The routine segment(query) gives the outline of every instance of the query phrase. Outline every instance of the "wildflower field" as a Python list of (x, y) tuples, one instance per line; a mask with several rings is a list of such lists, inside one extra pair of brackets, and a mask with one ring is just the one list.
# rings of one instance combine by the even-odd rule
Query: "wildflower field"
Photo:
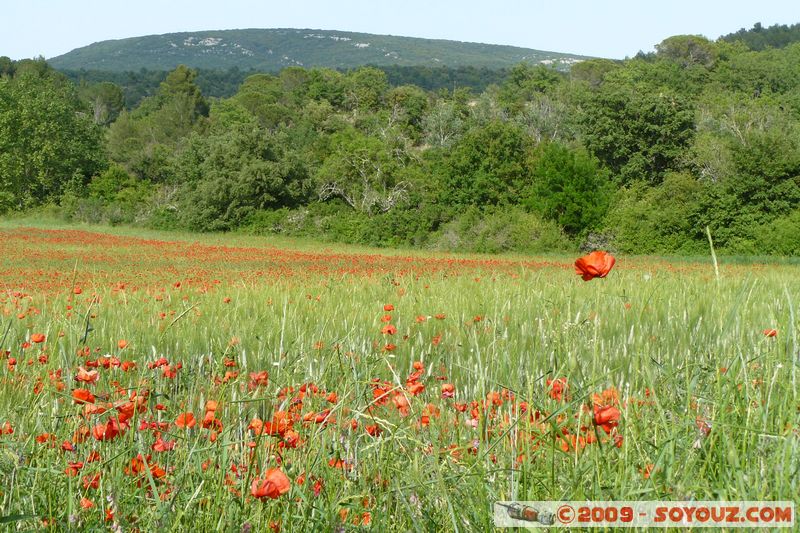
[(0, 231), (0, 521), (11, 530), (255, 531), (328, 530), (471, 531), (491, 529), (494, 500), (800, 500), (800, 398), (797, 393), (800, 314), (800, 265), (720, 264), (718, 277), (711, 262), (619, 257), (605, 277), (575, 273), (575, 257), (534, 258), (421, 255), (271, 245), (268, 239), (136, 237), (118, 232), (30, 228), (5, 224)]

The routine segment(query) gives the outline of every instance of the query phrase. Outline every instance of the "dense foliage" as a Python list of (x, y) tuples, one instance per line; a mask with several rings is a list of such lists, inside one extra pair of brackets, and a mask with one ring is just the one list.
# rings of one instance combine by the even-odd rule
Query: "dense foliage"
[[(432, 92), (414, 84), (396, 85), (387, 71), (368, 66), (347, 71), (288, 67), (275, 74), (250, 73), (230, 97), (214, 98), (202, 90), (201, 73), (182, 66), (169, 73), (136, 107), (127, 110), (118, 84), (85, 78), (76, 88), (42, 62), (0, 62), (0, 175), (3, 179), (0, 206), (7, 211), (54, 203), (69, 217), (92, 222), (131, 223), (206, 231), (235, 229), (383, 245), (408, 245), (474, 251), (534, 251), (601, 246), (637, 253), (702, 253), (708, 246), (705, 228), (709, 226), (716, 245), (729, 254), (799, 254), (800, 246), (800, 43), (755, 52), (740, 42), (710, 41), (698, 36), (672, 36), (658, 45), (655, 52), (623, 61), (591, 60), (576, 64), (569, 74), (520, 62), (480, 93), (464, 86)], [(245, 73), (231, 72), (231, 81)]]
[(751, 50), (763, 50), (769, 47), (778, 48), (784, 47), (792, 43), (800, 41), (800, 23), (791, 25), (786, 25), (776, 24), (764, 29), (761, 23), (756, 23), (751, 30), (747, 30), (743, 28), (736, 32), (721, 37), (720, 39), (732, 42), (739, 41), (743, 41)]
[[(387, 65), (375, 67), (385, 72), (391, 86), (414, 85), (429, 91), (438, 91), (442, 89), (453, 90), (457, 88), (468, 88), (479, 94), (492, 84), (501, 84), (508, 74), (508, 69), (465, 66), (455, 67), (441, 66), (431, 67), (418, 65), (408, 66)], [(137, 71), (81, 70), (65, 70), (60, 71), (82, 89), (89, 90), (100, 83), (110, 83), (122, 90), (124, 105), (128, 110), (137, 107), (143, 99), (156, 93), (160, 84), (168, 76), (168, 71), (141, 69)], [(241, 70), (236, 66), (226, 70), (196, 69), (197, 74), (195, 82), (205, 96), (215, 98), (228, 98), (236, 94), (245, 79), (260, 72), (253, 69)], [(281, 69), (266, 73), (277, 74)]]

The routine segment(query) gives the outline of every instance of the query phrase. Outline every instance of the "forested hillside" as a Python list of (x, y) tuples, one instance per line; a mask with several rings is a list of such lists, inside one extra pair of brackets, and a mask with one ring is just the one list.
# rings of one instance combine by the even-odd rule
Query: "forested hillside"
[(195, 70), (180, 66), (134, 108), (126, 111), (123, 89), (111, 82), (74, 84), (41, 61), (0, 62), (0, 210), (11, 211), (48, 207), (70, 219), (208, 231), (243, 230), (384, 245), (411, 245), (435, 249), (534, 252), (596, 245), (634, 253), (703, 253), (707, 248), (706, 225), (723, 253), (800, 255), (800, 43), (755, 52), (742, 42), (710, 41), (698, 36), (675, 36), (660, 43), (655, 52), (623, 61), (591, 60), (574, 65), (569, 73), (523, 63), (511, 68), (501, 82), (476, 93), (465, 88), (428, 91), (413, 85), (392, 86), (386, 72), (369, 66), (342, 72), (325, 68), (288, 67), (275, 74), (251, 74), (229, 98), (210, 98), (199, 89)]
[(276, 71), (288, 66), (321, 67), (348, 69), (370, 64), (382, 66), (463, 66), (495, 68), (509, 67), (522, 61), (551, 64), (563, 62), (566, 66), (586, 56), (501, 45), (312, 29), (239, 29), (153, 35), (97, 42), (48, 60), (57, 69), (118, 71), (169, 70), (182, 64), (194, 68), (212, 70), (227, 70), (234, 67), (243, 70)]

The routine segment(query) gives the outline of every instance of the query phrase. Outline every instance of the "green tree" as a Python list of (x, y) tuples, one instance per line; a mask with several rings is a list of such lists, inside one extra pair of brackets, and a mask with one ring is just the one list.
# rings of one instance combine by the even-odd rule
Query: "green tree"
[(102, 82), (94, 84), (83, 84), (78, 87), (78, 93), (81, 99), (88, 105), (92, 112), (93, 118), (95, 123), (101, 125), (108, 125), (116, 119), (124, 108), (124, 93), (121, 87), (111, 82)]
[(296, 207), (307, 200), (310, 186), (307, 170), (303, 162), (290, 151), (290, 145), (267, 130), (259, 128), (257, 119), (241, 108), (235, 110), (235, 104), (223, 103), (214, 107), (211, 117), (211, 130), (206, 134), (192, 133), (173, 163), (175, 170), (175, 181), (179, 186), (178, 219), (186, 227), (202, 231), (229, 230), (241, 225), (260, 210)]
[(378, 110), (384, 103), (385, 96), (389, 88), (387, 78), (385, 72), (373, 67), (363, 67), (348, 73), (345, 85), (345, 101), (349, 108), (357, 113), (370, 112)]
[(658, 184), (667, 171), (681, 169), (683, 152), (691, 145), (694, 132), (694, 114), (691, 102), (683, 96), (664, 90), (658, 92), (630, 85), (605, 83), (598, 91), (591, 93), (582, 103), (579, 125), (582, 140), (587, 148), (612, 170), (622, 184), (640, 180)]
[(528, 209), (539, 213), (546, 219), (555, 221), (570, 236), (583, 235), (598, 227), (607, 211), (612, 191), (607, 172), (602, 170), (597, 160), (581, 150), (572, 150), (558, 143), (547, 143), (534, 165), (532, 183), (523, 193), (522, 202)]
[(465, 127), (464, 121), (456, 103), (448, 100), (440, 99), (433, 106), (423, 119), (422, 126), (425, 142), (432, 146), (443, 148), (452, 145), (464, 131)]
[(468, 206), (506, 205), (518, 202), (521, 191), (531, 182), (531, 171), (530, 166), (532, 145), (531, 141), (517, 125), (508, 122), (494, 121), (487, 125), (468, 130), (460, 141), (454, 146), (445, 163), (446, 201), (451, 205)]
[(0, 210), (19, 209), (55, 200), (68, 188), (81, 190), (92, 176), (104, 166), (105, 158), (101, 143), (100, 133), (72, 86), (63, 76), (53, 71), (42, 61), (24, 61), (16, 63), (13, 77), (5, 76), (0, 79)]
[(713, 67), (717, 57), (717, 55), (714, 44), (704, 37), (696, 35), (679, 35), (667, 38), (660, 43), (656, 45), (656, 56), (676, 63), (685, 68), (693, 66), (701, 66), (707, 68)]
[(708, 186), (686, 173), (668, 173), (661, 184), (654, 187), (642, 181), (631, 183), (617, 192), (615, 200), (604, 222), (605, 231), (614, 236), (614, 246), (621, 251), (629, 253), (654, 254), (674, 253), (693, 254), (706, 250), (707, 244), (703, 230), (704, 226), (701, 215), (704, 209), (704, 200)]
[(324, 68), (310, 70), (309, 74), (308, 91), (308, 97), (314, 100), (319, 101), (326, 100), (334, 109), (341, 109), (344, 104), (345, 100), (346, 83), (345, 76), (339, 72), (332, 69)]
[(413, 157), (399, 146), (395, 146), (380, 139), (352, 130), (333, 135), (332, 150), (317, 173), (318, 197), (322, 202), (336, 197), (342, 200), (355, 211), (369, 215), (388, 212), (403, 205), (407, 201), (412, 183), (406, 179)]
[(261, 126), (274, 130), (283, 124), (289, 124), (294, 118), (295, 114), (290, 107), (285, 95), (284, 83), (278, 77), (267, 74), (257, 74), (247, 78), (232, 100), (246, 109), (258, 119)]
[(413, 86), (403, 86), (394, 88), (388, 92), (386, 100), (390, 111), (390, 119), (393, 124), (397, 124), (408, 137), (416, 141), (420, 139), (423, 121), (428, 109), (428, 97), (425, 92), (418, 88)]
[(594, 88), (596, 88), (600, 86), (608, 73), (620, 68), (620, 63), (606, 59), (591, 59), (571, 65), (569, 76), (572, 81), (585, 83)]
[(194, 82), (196, 72), (182, 65), (169, 73), (154, 97), (146, 98), (137, 109), (130, 113), (121, 113), (119, 119), (112, 124), (108, 133), (108, 148), (112, 159), (121, 164), (130, 172), (143, 179), (148, 179), (154, 182), (170, 181), (172, 169), (168, 162), (181, 140), (191, 133), (203, 129), (207, 121), (208, 105)]
[(563, 80), (564, 76), (554, 69), (541, 65), (531, 65), (527, 63), (519, 63), (511, 69), (504, 83), (500, 86), (499, 101), (512, 114), (520, 111), (525, 103), (533, 99), (535, 95), (548, 92)]

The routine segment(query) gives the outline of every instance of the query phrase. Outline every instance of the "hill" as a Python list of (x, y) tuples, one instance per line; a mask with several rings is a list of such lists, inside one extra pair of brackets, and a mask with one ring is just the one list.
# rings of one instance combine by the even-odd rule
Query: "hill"
[(466, 66), (494, 68), (507, 67), (523, 61), (566, 67), (588, 57), (571, 54), (530, 49), (511, 46), (324, 30), (298, 29), (244, 29), (240, 30), (220, 30), (145, 36), (98, 42), (47, 60), (57, 69), (77, 69), (115, 71), (127, 71), (143, 69), (168, 70), (182, 64), (195, 68), (226, 70), (232, 68), (276, 71), (288, 66), (323, 67), (346, 69), (369, 64), (379, 66)]

